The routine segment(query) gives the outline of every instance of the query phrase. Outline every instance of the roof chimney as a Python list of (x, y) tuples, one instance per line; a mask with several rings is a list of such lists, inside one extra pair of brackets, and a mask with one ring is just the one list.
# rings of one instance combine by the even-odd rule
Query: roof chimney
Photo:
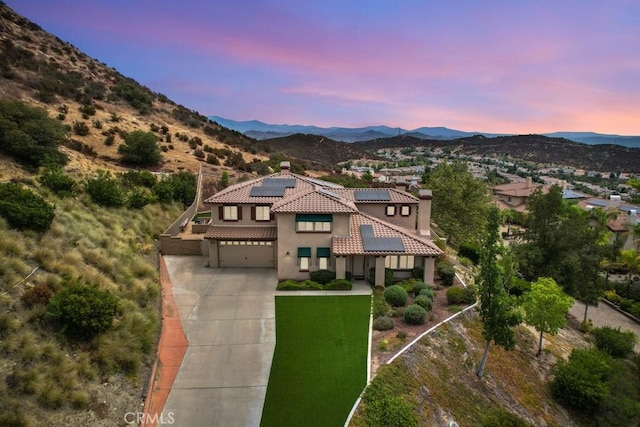
[(281, 171), (288, 171), (290, 168), (290, 162), (288, 161), (281, 161), (280, 163), (280, 167)]
[(431, 205), (431, 201), (433, 197), (431, 189), (420, 189), (418, 196), (419, 200), (418, 215), (418, 233), (422, 236), (426, 237), (431, 238), (430, 227)]
[(617, 208), (620, 206), (621, 202), (621, 196), (619, 195), (610, 195), (609, 204), (608, 202), (608, 207), (613, 207)]

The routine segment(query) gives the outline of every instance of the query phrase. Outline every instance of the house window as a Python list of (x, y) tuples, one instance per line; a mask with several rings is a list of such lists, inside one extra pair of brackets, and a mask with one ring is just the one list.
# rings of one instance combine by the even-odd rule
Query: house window
[(512, 197), (510, 196), (508, 196), (508, 202), (511, 203), (512, 201)]
[(319, 270), (327, 270), (329, 267), (330, 252), (330, 248), (326, 247), (318, 247), (317, 249), (318, 267)]
[(386, 206), (386, 215), (389, 216), (395, 216), (395, 213), (396, 209), (395, 205), (390, 205)]
[(410, 269), (414, 268), (414, 255), (401, 255), (399, 256), (385, 256), (385, 267), (395, 270)]
[(296, 217), (296, 231), (301, 232), (331, 232), (332, 226), (332, 215), (322, 214), (314, 214), (310, 215), (304, 214), (297, 214)]
[(300, 247), (298, 248), (298, 252), (297, 254), (299, 262), (298, 261), (300, 271), (309, 271), (310, 262), (311, 254), (311, 248), (309, 247)]
[(401, 206), (400, 215), (403, 216), (409, 216), (411, 211), (410, 206), (406, 205), (402, 205), (404, 206)]
[(270, 210), (269, 206), (256, 206), (255, 209), (255, 220), (258, 221), (269, 221), (270, 219)]
[(238, 206), (234, 205), (227, 205), (223, 206), (223, 211), (222, 219), (225, 221), (236, 221), (239, 219), (238, 216)]

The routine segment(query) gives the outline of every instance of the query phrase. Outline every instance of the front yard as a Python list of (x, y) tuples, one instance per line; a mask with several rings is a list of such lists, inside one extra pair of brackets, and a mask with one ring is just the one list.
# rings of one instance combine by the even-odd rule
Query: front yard
[(343, 425), (355, 401), (366, 384), (369, 323), (371, 303), (371, 296), (282, 296), (276, 297), (276, 346), (261, 423), (262, 426), (275, 426), (298, 425), (326, 427)]

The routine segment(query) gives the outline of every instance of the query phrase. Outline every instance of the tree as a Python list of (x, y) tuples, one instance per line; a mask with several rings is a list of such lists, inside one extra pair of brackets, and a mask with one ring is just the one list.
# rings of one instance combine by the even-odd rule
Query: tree
[(499, 210), (494, 207), (489, 209), (486, 230), (486, 236), (484, 240), (480, 257), (480, 270), (477, 280), (480, 298), (480, 314), (483, 325), (482, 335), (485, 340), (485, 346), (482, 358), (477, 371), (478, 378), (483, 376), (485, 366), (491, 341), (509, 350), (515, 347), (515, 335), (512, 327), (517, 325), (522, 321), (517, 309), (517, 301), (515, 297), (508, 295), (504, 285), (509, 281), (511, 273), (511, 267), (501, 269), (498, 264), (501, 251), (499, 240)]
[(161, 150), (157, 142), (158, 138), (154, 133), (137, 130), (130, 133), (125, 137), (125, 142), (118, 147), (118, 153), (121, 154), (123, 162), (132, 165), (146, 167), (158, 165), (162, 160)]
[(486, 219), (486, 212), (489, 199), (485, 185), (474, 177), (467, 167), (466, 163), (457, 161), (453, 163), (443, 162), (431, 170), (425, 180), (423, 187), (431, 189), (433, 193), (432, 218), (447, 234), (450, 239), (458, 243), (468, 242), (477, 243), (481, 242)]
[(223, 189), (224, 188), (228, 187), (229, 183), (229, 176), (227, 171), (223, 171), (221, 177), (220, 181), (220, 185)]
[(566, 325), (566, 315), (568, 311), (573, 304), (573, 299), (564, 293), (552, 278), (539, 278), (537, 281), (532, 283), (530, 291), (523, 297), (523, 307), (525, 314), (524, 319), (526, 323), (534, 327), (540, 334), (537, 356), (542, 352), (543, 333), (557, 334), (558, 330)]
[(626, 297), (629, 298), (633, 274), (640, 271), (640, 253), (635, 249), (631, 249), (627, 250), (620, 250), (620, 264), (623, 268), (627, 270), (627, 276)]

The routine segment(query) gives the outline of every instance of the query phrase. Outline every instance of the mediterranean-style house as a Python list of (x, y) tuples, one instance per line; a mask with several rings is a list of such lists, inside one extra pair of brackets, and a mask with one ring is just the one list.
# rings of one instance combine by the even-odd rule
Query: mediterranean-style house
[(534, 183), (530, 177), (528, 177), (523, 181), (494, 186), (492, 190), (492, 195), (494, 203), (502, 210), (507, 209), (512, 209), (518, 212), (525, 212), (528, 199), (535, 191), (539, 189), (544, 192), (548, 191), (548, 187), (538, 183)]
[(424, 283), (433, 283), (436, 258), (444, 254), (431, 240), (430, 226), (431, 190), (420, 190), (419, 198), (394, 188), (369, 188), (363, 189), (345, 188), (336, 184), (292, 173), (287, 162), (282, 162), (281, 171), (267, 176), (229, 186), (204, 201), (211, 206), (211, 220), (204, 236), (210, 267), (276, 267), (278, 279), (308, 280), (310, 270), (334, 270), (338, 279), (347, 277), (349, 272), (354, 278), (367, 277), (371, 268), (375, 268), (375, 283), (384, 283), (384, 268), (393, 269), (395, 278), (409, 277), (414, 267), (424, 267)]

